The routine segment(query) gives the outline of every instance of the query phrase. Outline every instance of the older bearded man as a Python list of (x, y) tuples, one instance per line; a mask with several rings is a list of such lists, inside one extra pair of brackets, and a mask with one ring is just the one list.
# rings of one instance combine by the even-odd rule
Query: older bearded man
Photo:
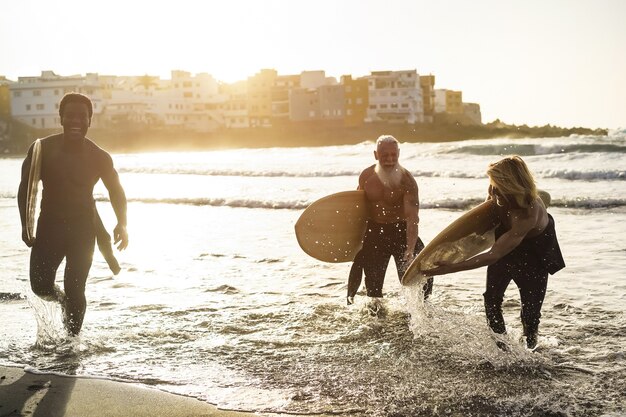
[[(399, 164), (399, 143), (393, 136), (383, 135), (377, 139), (374, 155), (377, 163), (363, 170), (359, 178), (359, 189), (364, 190), (370, 205), (370, 215), (367, 225), (362, 249), (357, 255), (350, 272), (348, 287), (348, 304), (352, 304), (354, 296), (360, 286), (362, 269), (365, 273), (365, 283), (368, 297), (373, 298), (369, 305), (372, 314), (377, 314), (381, 306), (380, 299), (383, 295), (382, 290), (386, 271), (390, 258), (394, 258), (399, 279), (415, 256), (423, 249), (424, 245), (418, 235), (419, 213), (419, 203), (418, 186), (411, 173)], [(426, 297), (432, 292), (432, 277), (424, 287)]]

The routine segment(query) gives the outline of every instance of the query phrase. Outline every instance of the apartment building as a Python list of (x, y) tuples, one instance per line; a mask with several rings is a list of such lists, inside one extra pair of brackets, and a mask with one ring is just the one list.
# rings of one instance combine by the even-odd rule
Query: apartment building
[[(10, 91), (9, 87), (13, 82), (9, 80), (4, 76), (0, 76), (0, 142), (8, 140), (9, 134), (9, 122), (11, 118), (11, 110)], [(4, 146), (0, 145), (0, 149)]]
[(103, 126), (124, 129), (132, 128), (140, 130), (143, 126), (158, 127), (164, 125), (164, 118), (158, 114), (159, 91), (163, 91), (164, 83), (159, 77), (147, 75), (140, 76), (111, 76), (103, 75), (99, 76), (101, 94), (103, 102), (103, 108), (101, 119)]
[(325, 71), (321, 70), (317, 70), (315, 71), (302, 71), (300, 75), (300, 87), (308, 89), (316, 89), (324, 85), (329, 85), (333, 84), (333, 78), (326, 77)]
[(247, 106), (248, 110), (248, 115), (251, 127), (267, 127), (271, 126), (272, 110), (272, 88), (274, 87), (277, 76), (277, 71), (272, 69), (264, 69), (254, 75), (248, 78), (247, 85), (248, 102)]
[(290, 96), (290, 120), (296, 122), (318, 120), (320, 119), (320, 113), (319, 94), (317, 90), (318, 89), (298, 88), (292, 90)]
[(344, 87), (345, 105), (345, 117), (344, 122), (345, 126), (359, 126), (363, 124), (367, 115), (369, 104), (368, 79), (353, 79), (351, 75), (345, 75), (341, 77), (341, 83)]
[(162, 119), (165, 127), (181, 127), (198, 132), (208, 132), (216, 130), (224, 124), (221, 107), (226, 98), (220, 95), (217, 81), (210, 75), (206, 73), (201, 73), (194, 75), (185, 71), (173, 70), (171, 74), (171, 79), (163, 85), (163, 88), (155, 92), (156, 113), (157, 117)]
[(42, 71), (41, 76), (34, 76), (18, 77), (18, 81), (9, 85), (11, 104), (11, 117), (34, 128), (54, 128), (60, 126), (58, 111), (59, 102), (65, 93), (72, 92), (82, 93), (90, 97), (93, 103), (94, 113), (92, 120), (92, 126), (98, 126), (102, 107), (102, 100), (98, 74), (88, 73), (84, 76), (79, 75), (67, 76), (60, 76), (51, 71)]
[(375, 71), (363, 78), (368, 79), (369, 104), (366, 118), (366, 122), (376, 122), (383, 121), (393, 123), (407, 123), (412, 124), (424, 122), (424, 113), (422, 92), (419, 77), (416, 70), (404, 70), (402, 71)]
[(270, 93), (271, 97), (271, 104), (272, 122), (289, 121), (290, 111), (290, 91), (300, 87), (300, 82), (301, 78), (300, 75), (284, 75), (276, 77)]
[(221, 109), (225, 128), (246, 128), (250, 127), (250, 122), (248, 114), (247, 81), (241, 81), (231, 84), (219, 84), (219, 90), (220, 96), (224, 97), (224, 101), (221, 104)]
[(426, 76), (420, 76), (419, 78), (422, 91), (423, 104), (424, 116), (424, 122), (428, 123), (432, 123), (434, 121), (435, 105), (435, 91), (434, 87), (435, 83), (435, 75), (428, 75)]
[(435, 113), (446, 113), (450, 115), (456, 115), (463, 114), (462, 91), (457, 91), (445, 89), (436, 89), (435, 92)]
[(290, 121), (334, 120), (343, 119), (345, 116), (345, 90), (344, 85), (337, 84), (334, 78), (325, 76), (323, 71), (317, 71), (313, 72), (303, 72), (301, 75), (301, 85), (306, 85), (309, 87), (304, 87), (292, 89), (290, 95)]

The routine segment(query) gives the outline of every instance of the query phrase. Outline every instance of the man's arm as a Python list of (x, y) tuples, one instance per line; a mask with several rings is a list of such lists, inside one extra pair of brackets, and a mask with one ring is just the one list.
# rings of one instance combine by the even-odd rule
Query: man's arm
[(28, 238), (26, 228), (27, 191), (28, 187), (30, 169), (32, 157), (33, 147), (32, 144), (22, 165), (21, 172), (21, 178), (18, 190), (17, 198), (22, 230), (22, 239), (29, 248), (35, 243)]
[(404, 214), (407, 226), (407, 234), (406, 238), (407, 242), (407, 246), (404, 257), (407, 260), (411, 260), (414, 256), (413, 252), (418, 239), (419, 229), (419, 195), (417, 183), (411, 174), (407, 170), (405, 173), (405, 194), (403, 200), (403, 206)]
[(128, 234), (126, 229), (127, 223), (127, 201), (125, 192), (119, 180), (118, 172), (113, 167), (111, 159), (109, 169), (107, 169), (106, 174), (101, 177), (103, 182), (109, 193), (109, 197), (117, 219), (117, 224), (114, 229), (113, 237), (116, 244), (119, 243), (118, 250), (124, 250), (128, 245)]

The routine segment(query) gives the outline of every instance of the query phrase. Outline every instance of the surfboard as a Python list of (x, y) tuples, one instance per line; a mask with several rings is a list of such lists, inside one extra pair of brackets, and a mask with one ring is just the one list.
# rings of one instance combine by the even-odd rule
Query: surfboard
[(344, 191), (321, 198), (308, 206), (300, 216), (295, 225), (295, 232), (299, 245), (308, 255), (325, 262), (335, 263), (352, 261), (361, 248), (367, 220), (369, 214), (367, 202), (364, 191)]
[(26, 208), (26, 231), (28, 239), (35, 239), (35, 231), (36, 215), (38, 199), (38, 194), (41, 171), (41, 142), (38, 138), (34, 143), (31, 158), (27, 191)]
[[(460, 262), (478, 254), (492, 247), (495, 242), (494, 230), (495, 212), (495, 200), (487, 200), (464, 214), (454, 221), (436, 236), (417, 256), (412, 262), (403, 275), (401, 281), (403, 285), (408, 285), (415, 281), (424, 282), (428, 277), (419, 271), (436, 267), (435, 261), (447, 261), (455, 263)], [(539, 189), (539, 195), (546, 207), (549, 205), (551, 198), (548, 192)]]

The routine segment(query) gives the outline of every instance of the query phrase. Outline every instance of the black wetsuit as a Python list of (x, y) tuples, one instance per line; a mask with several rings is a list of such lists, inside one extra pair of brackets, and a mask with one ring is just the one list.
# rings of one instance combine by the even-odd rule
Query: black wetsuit
[[(515, 249), (492, 265), (488, 266), (487, 275), (486, 290), (484, 294), (485, 311), (489, 325), (494, 332), (503, 334), (506, 330), (501, 308), (505, 291), (511, 280), (515, 282), (519, 289), (521, 301), (521, 317), (525, 336), (536, 333), (539, 325), (541, 314), (541, 309), (547, 288), (548, 274), (553, 274), (565, 267), (561, 251), (556, 236), (554, 218), (549, 214), (549, 223), (540, 235), (524, 239)], [(506, 231), (501, 224), (495, 231), (496, 240)]]
[[(407, 244), (406, 239), (406, 221), (385, 224), (377, 223), (370, 220), (367, 224), (364, 238), (363, 247), (356, 256), (350, 272), (348, 286), (348, 297), (354, 297), (361, 283), (362, 270), (365, 272), (365, 283), (368, 297), (383, 297), (382, 291), (387, 267), (391, 256), (394, 257), (399, 280), (410, 265), (403, 259)], [(413, 254), (417, 254), (425, 247), (419, 236)], [(432, 290), (432, 277), (425, 286), (425, 293), (429, 295)]]
[[(64, 287), (68, 312), (75, 320), (82, 320), (85, 308), (85, 283), (92, 263), (96, 234), (101, 223), (97, 215), (93, 193), (94, 186), (102, 177), (109, 178), (117, 175), (110, 155), (86, 138), (75, 143), (65, 140), (63, 134), (58, 134), (41, 139), (42, 164), (41, 169), (41, 178), (43, 185), (41, 207), (41, 212), (38, 220), (35, 244), (32, 249), (30, 263), (30, 275), (31, 287), (34, 293), (44, 297), (53, 295), (56, 272), (64, 257), (66, 261), (64, 280)], [(32, 145), (22, 167), (22, 181), (27, 183), (32, 156)]]

